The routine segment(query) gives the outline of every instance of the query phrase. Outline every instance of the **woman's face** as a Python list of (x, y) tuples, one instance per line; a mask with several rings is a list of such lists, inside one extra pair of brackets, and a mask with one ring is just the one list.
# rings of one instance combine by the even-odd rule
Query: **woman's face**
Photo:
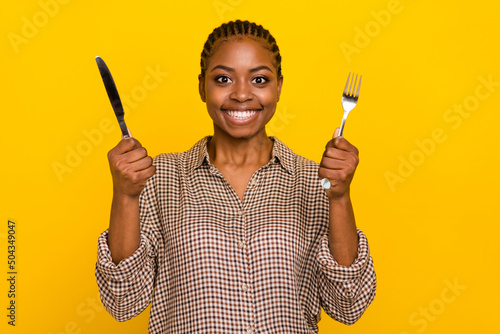
[(250, 138), (259, 134), (265, 134), (264, 128), (274, 114), (281, 90), (283, 78), (277, 78), (277, 71), (273, 64), (272, 53), (265, 48), (258, 42), (250, 38), (233, 39), (221, 43), (217, 50), (208, 60), (208, 64), (204, 80), (200, 75), (199, 82), (200, 96), (207, 106), (208, 112), (214, 123), (214, 130), (215, 134), (222, 132), (234, 138)]

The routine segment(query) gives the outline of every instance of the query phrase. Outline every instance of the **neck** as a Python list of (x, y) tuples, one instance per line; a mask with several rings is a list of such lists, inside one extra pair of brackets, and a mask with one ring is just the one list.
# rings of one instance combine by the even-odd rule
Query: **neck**
[(211, 163), (217, 167), (222, 166), (231, 166), (234, 168), (241, 168), (258, 165), (260, 167), (268, 163), (271, 157), (273, 143), (268, 137), (264, 129), (256, 135), (249, 138), (235, 138), (228, 135), (222, 131), (218, 131), (214, 128), (214, 135), (208, 145), (208, 152)]

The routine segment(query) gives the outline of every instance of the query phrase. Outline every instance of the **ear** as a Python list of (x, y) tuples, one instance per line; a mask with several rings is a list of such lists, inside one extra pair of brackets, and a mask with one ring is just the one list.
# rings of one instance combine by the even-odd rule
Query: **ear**
[(205, 91), (205, 80), (202, 76), (201, 73), (198, 77), (199, 83), (199, 93), (202, 101), (205, 102), (206, 102)]
[(281, 93), (281, 90), (283, 82), (283, 76), (282, 76), (278, 79), (277, 96), (277, 101), (279, 101)]

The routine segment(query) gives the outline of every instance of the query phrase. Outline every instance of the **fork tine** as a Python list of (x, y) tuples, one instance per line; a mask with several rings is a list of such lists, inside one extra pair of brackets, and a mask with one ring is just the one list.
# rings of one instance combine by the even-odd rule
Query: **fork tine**
[(357, 73), (355, 78), (353, 78), (352, 90), (350, 90), (350, 95), (351, 97), (354, 96), (354, 91), (356, 90), (358, 75)]
[[(350, 86), (348, 92), (348, 96), (349, 96), (353, 95), (351, 94), (353, 86), (353, 85), (355, 81), (354, 73), (353, 72), (353, 76), (351, 80)], [(357, 76), (356, 77), (357, 79)]]
[(349, 73), (346, 84), (344, 91), (344, 94), (347, 95), (348, 93), (348, 88), (349, 80), (351, 72), (349, 72)]
[(360, 77), (358, 84), (357, 91), (355, 97), (358, 98), (359, 96), (360, 88), (362, 76), (361, 74)]

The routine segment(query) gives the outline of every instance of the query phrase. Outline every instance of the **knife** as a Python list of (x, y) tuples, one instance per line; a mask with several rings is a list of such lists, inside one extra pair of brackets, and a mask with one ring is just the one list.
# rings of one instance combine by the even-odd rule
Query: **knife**
[(124, 112), (122, 104), (114, 81), (112, 76), (107, 66), (103, 60), (97, 55), (96, 60), (97, 64), (108, 95), (110, 101), (118, 121), (124, 139), (125, 138), (130, 138), (131, 136), (125, 123), (124, 118)]

